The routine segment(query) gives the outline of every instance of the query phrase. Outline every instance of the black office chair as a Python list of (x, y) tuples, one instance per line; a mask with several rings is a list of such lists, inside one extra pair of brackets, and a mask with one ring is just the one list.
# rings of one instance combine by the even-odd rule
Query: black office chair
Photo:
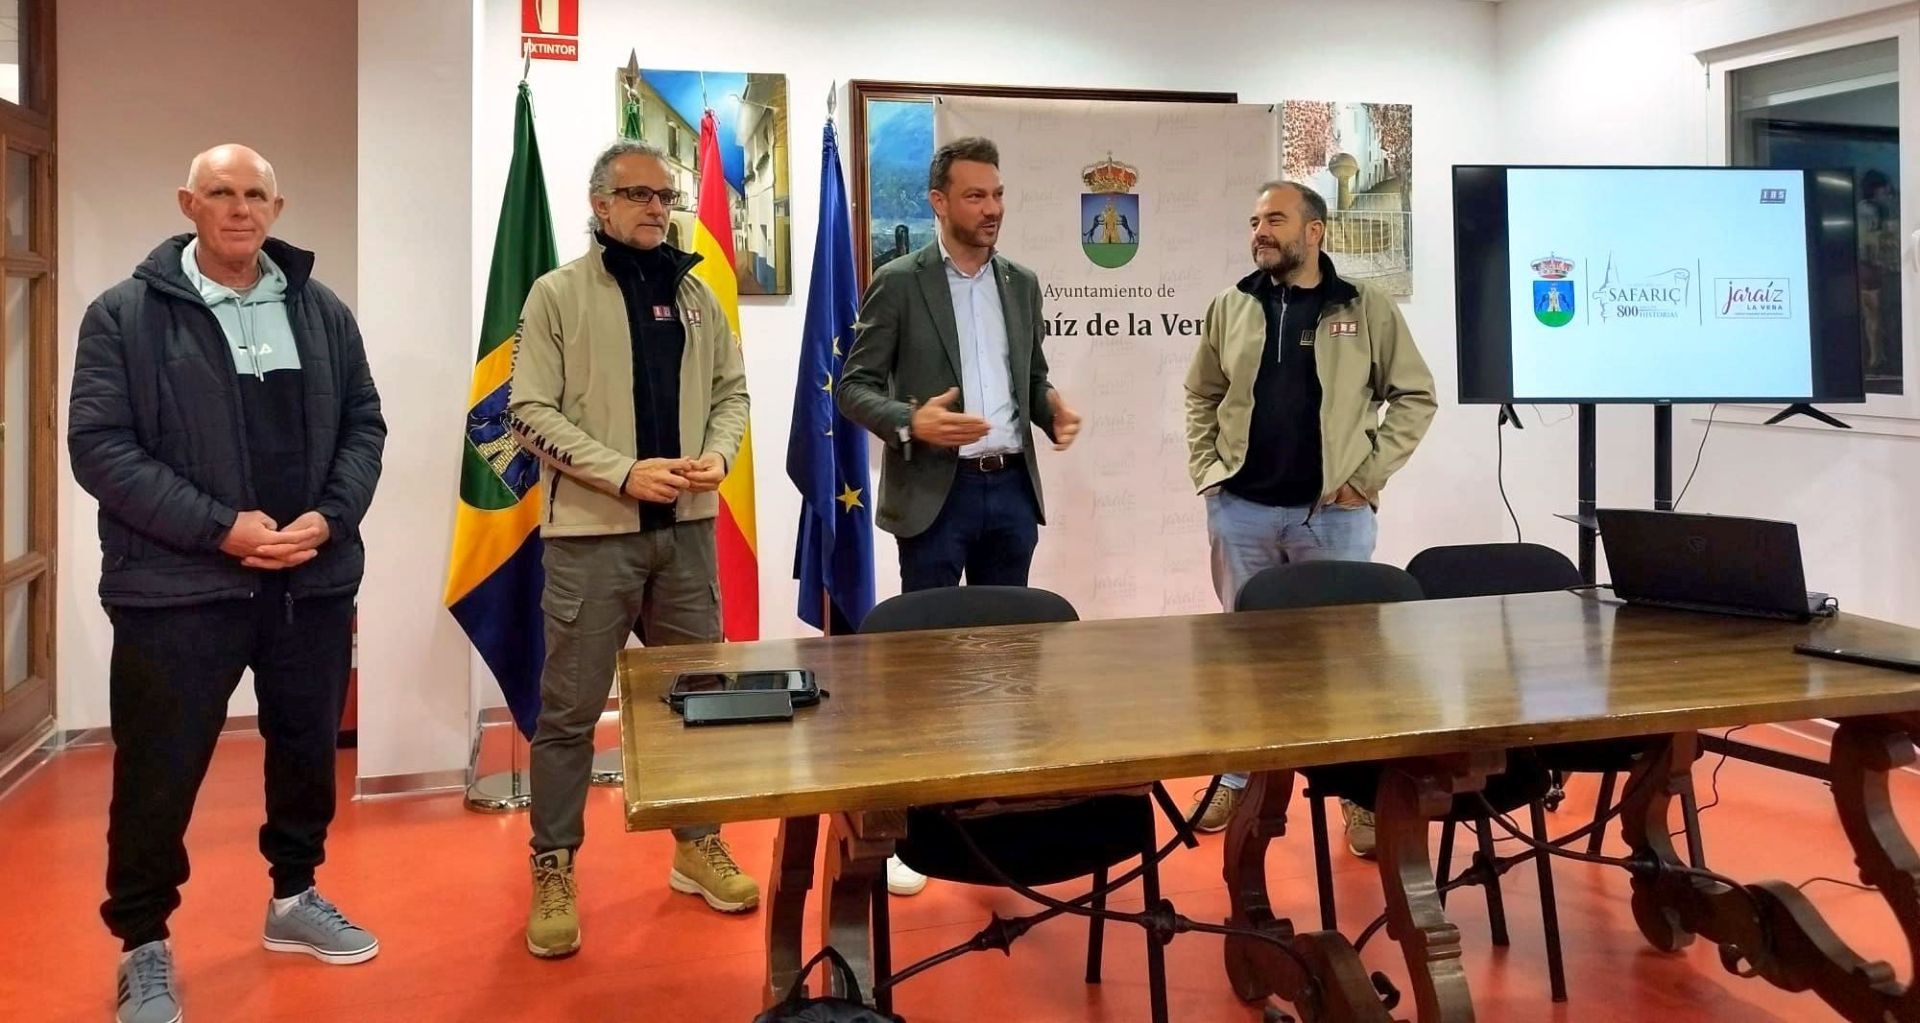
[[(1584, 582), (1576, 566), (1560, 552), (1542, 545), (1521, 542), (1433, 547), (1419, 553), (1407, 565), (1408, 572), (1419, 580), (1430, 600), (1545, 592), (1579, 587)], [(1549, 773), (1549, 789), (1527, 803), (1535, 838), (1546, 840), (1545, 808), (1560, 801), (1562, 775), (1572, 769), (1567, 763), (1595, 758), (1606, 763), (1627, 762), (1647, 745), (1643, 739), (1616, 742), (1582, 743), (1533, 749), (1536, 762)], [(1555, 1001), (1565, 1001), (1564, 967), (1561, 954), (1551, 857), (1534, 852), (1540, 885), (1543, 925), (1547, 931), (1550, 983)], [(1456, 823), (1450, 819), (1443, 826), (1438, 884), (1445, 886), (1450, 870)], [(1485, 833), (1489, 821), (1477, 822), (1483, 854), (1487, 844)], [(1596, 810), (1596, 819), (1606, 811), (1605, 799)]]
[[(1414, 557), (1407, 567), (1431, 599), (1543, 592), (1579, 587), (1585, 583), (1576, 566), (1562, 553), (1542, 545), (1521, 543), (1496, 543), (1429, 548)], [(1571, 773), (1594, 773), (1602, 775), (1587, 852), (1600, 853), (1606, 829), (1599, 824), (1609, 809), (1618, 775), (1631, 770), (1636, 759), (1658, 741), (1644, 736), (1619, 739), (1550, 745), (1536, 749), (1542, 763), (1552, 772), (1555, 784), (1544, 804), (1550, 809), (1556, 807), (1562, 795), (1561, 778)], [(1701, 847), (1696, 814), (1689, 809), (1685, 816), (1690, 851)]]
[[(999, 888), (999, 880), (979, 860), (960, 835), (960, 828), (998, 872), (1024, 886), (1037, 887), (1091, 876), (1095, 891), (1106, 888), (1111, 867), (1136, 856), (1143, 861), (1143, 895), (1149, 907), (1160, 899), (1154, 814), (1156, 798), (1163, 809), (1173, 804), (1163, 790), (1150, 797), (1129, 792), (1034, 800), (998, 800), (995, 812), (972, 814), (963, 806), (947, 805), (909, 808), (905, 837), (896, 843), (896, 853), (907, 866), (933, 879)], [(966, 586), (917, 591), (888, 599), (871, 610), (861, 627), (862, 634), (1079, 620), (1072, 605), (1055, 593), (1024, 587)], [(883, 878), (874, 892), (875, 978), (891, 976), (888, 901)], [(1164, 950), (1148, 933), (1146, 938), (1150, 1004), (1153, 1021), (1167, 1020)], [(1101, 916), (1090, 920), (1086, 982), (1100, 982), (1104, 930)], [(1090, 903), (1097, 914), (1107, 908), (1103, 892)], [(883, 1009), (890, 1009), (891, 991), (883, 987)]]
[[(1245, 584), (1235, 600), (1235, 611), (1247, 611), (1420, 600), (1427, 594), (1414, 575), (1390, 565), (1366, 562), (1319, 561), (1292, 563), (1263, 570)], [(1452, 827), (1461, 822), (1472, 822), (1479, 845), (1473, 861), (1486, 890), (1492, 942), (1498, 947), (1509, 944), (1491, 823), (1480, 794), (1502, 814), (1530, 804), (1536, 809), (1535, 834), (1544, 838), (1544, 819), (1538, 803), (1552, 785), (1548, 772), (1528, 750), (1510, 753), (1506, 770), (1489, 778), (1482, 793), (1457, 796), (1447, 813), (1436, 883), (1446, 884), (1451, 853)], [(1324, 800), (1336, 797), (1373, 811), (1381, 774), (1380, 764), (1363, 762), (1305, 769), (1307, 784), (1304, 795), (1309, 805), (1323, 930), (1338, 930)], [(1557, 919), (1554, 915), (1550, 876), (1542, 874), (1543, 913), (1554, 1000), (1564, 1000)]]
[(957, 586), (904, 593), (884, 601), (871, 609), (859, 628), (862, 634), (1078, 621), (1077, 611), (1064, 597), (1044, 589), (1010, 586)]
[(1581, 586), (1584, 582), (1576, 566), (1557, 550), (1541, 545), (1520, 542), (1432, 547), (1419, 553), (1408, 563), (1406, 571), (1417, 580), (1427, 599), (1444, 599), (1553, 591)]
[(1386, 603), (1424, 599), (1425, 595), (1417, 580), (1401, 569), (1381, 563), (1348, 561), (1308, 561), (1287, 564), (1263, 570), (1245, 583), (1236, 597), (1235, 610), (1240, 611)]

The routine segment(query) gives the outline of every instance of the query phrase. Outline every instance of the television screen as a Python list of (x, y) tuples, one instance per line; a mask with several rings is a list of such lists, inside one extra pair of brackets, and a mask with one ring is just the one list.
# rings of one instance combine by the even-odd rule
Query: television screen
[(1864, 402), (1856, 272), (1854, 193), (1851, 172), (1724, 168), (1456, 166), (1453, 174), (1460, 402), (1467, 403)]

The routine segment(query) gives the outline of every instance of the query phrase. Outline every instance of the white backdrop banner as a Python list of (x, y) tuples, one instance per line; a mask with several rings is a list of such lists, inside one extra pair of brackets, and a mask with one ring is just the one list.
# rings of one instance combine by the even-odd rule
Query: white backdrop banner
[(1204, 506), (1187, 479), (1183, 382), (1210, 298), (1253, 269), (1246, 246), (1246, 224), (1259, 185), (1279, 173), (1278, 120), (1269, 105), (1185, 104), (946, 97), (937, 105), (936, 141), (979, 135), (999, 145), (1007, 208), (999, 250), (1039, 274), (1049, 331), (1045, 349), (1053, 383), (1086, 420), (1080, 437), (1068, 452), (1039, 451), (1049, 513), (1031, 573), (1034, 585), (1060, 592), (1088, 619), (1196, 613), (1218, 608), (1210, 577)]

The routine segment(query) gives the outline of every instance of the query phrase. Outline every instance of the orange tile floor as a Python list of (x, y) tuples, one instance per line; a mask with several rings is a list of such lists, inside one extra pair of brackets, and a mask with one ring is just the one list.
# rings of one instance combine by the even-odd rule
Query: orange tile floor
[[(320, 879), (322, 890), (383, 940), (381, 956), (366, 965), (339, 968), (261, 950), (258, 938), (269, 884), (255, 849), (261, 806), (260, 740), (236, 735), (222, 741), (188, 838), (195, 870), (172, 926), (189, 1021), (748, 1020), (758, 1011), (763, 917), (722, 917), (665, 886), (672, 844), (666, 834), (625, 834), (615, 790), (595, 789), (580, 869), (584, 949), (570, 961), (534, 961), (521, 944), (528, 894), (525, 817), (473, 815), (451, 793), (342, 803)], [(1482, 1023), (1533, 1021), (1721, 1020), (1745, 1023), (1834, 1019), (1816, 999), (1729, 975), (1704, 945), (1672, 957), (1649, 949), (1630, 922), (1627, 877), (1619, 870), (1562, 861), (1555, 866), (1572, 1001), (1549, 1003), (1532, 867), (1506, 875), (1511, 948), (1489, 946), (1483, 899), (1471, 889), (1450, 902)], [(0, 800), (0, 1020), (109, 1021), (117, 946), (98, 921), (111, 751), (93, 747), (63, 753)], [(912, 1023), (1012, 1020), (1146, 1020), (1142, 946), (1135, 931), (1110, 928), (1104, 985), (1080, 983), (1086, 928), (1075, 920), (1036, 928), (1008, 957), (979, 953), (902, 986), (896, 1008)], [(1721, 803), (1703, 818), (1711, 866), (1742, 879), (1856, 878), (1823, 784), (1733, 761), (1720, 774)], [(934, 882), (921, 897), (894, 900), (895, 961), (904, 964), (972, 935), (992, 910), (1022, 911), (1011, 895)], [(1220, 939), (1186, 934), (1167, 950), (1174, 1021), (1258, 1021), (1259, 1009), (1238, 1003), (1223, 978)], [(1892, 957), (1902, 948), (1894, 921), (1878, 895), (1817, 883), (1809, 891), (1843, 935), (1869, 956)], [(1164, 892), (1189, 916), (1217, 921), (1225, 915), (1218, 836), (1178, 853), (1164, 867)], [(1311, 855), (1304, 825), (1271, 851), (1270, 871), (1280, 910), (1314, 920)], [(1352, 930), (1381, 906), (1374, 867), (1340, 854), (1337, 879), (1342, 919)], [(774, 826), (762, 821), (725, 829), (744, 866), (765, 881)], [(1596, 779), (1578, 776), (1552, 829), (1571, 830), (1590, 814)], [(1364, 957), (1406, 989), (1394, 945), (1376, 938)], [(1749, 729), (1743, 737), (1811, 754), (1821, 747), (1778, 729)], [(1902, 772), (1893, 787), (1903, 810), (1920, 804), (1920, 777)], [(353, 755), (340, 763), (341, 790), (351, 791)], [(1704, 800), (1712, 757), (1696, 768)], [(1138, 908), (1137, 888), (1115, 907)], [(1173, 786), (1183, 801), (1195, 783)]]

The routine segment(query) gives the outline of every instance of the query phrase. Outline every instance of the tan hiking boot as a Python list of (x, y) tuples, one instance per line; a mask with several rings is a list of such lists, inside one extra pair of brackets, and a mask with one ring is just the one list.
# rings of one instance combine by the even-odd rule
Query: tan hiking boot
[(1375, 818), (1373, 813), (1353, 803), (1342, 800), (1341, 807), (1344, 820), (1347, 845), (1352, 855), (1364, 860), (1374, 860), (1376, 844)]
[[(1243, 790), (1230, 788), (1222, 784), (1215, 787), (1214, 795), (1208, 803), (1195, 826), (1198, 831), (1206, 833), (1218, 833), (1226, 828), (1243, 794)], [(1188, 820), (1192, 820), (1195, 811), (1200, 808), (1199, 800), (1206, 794), (1204, 789), (1196, 792), (1194, 801), (1188, 808), (1186, 814)]]
[(759, 885), (737, 866), (727, 846), (715, 833), (690, 842), (677, 842), (669, 883), (674, 891), (701, 896), (711, 908), (724, 913), (746, 912), (757, 907), (760, 899)]
[(526, 932), (526, 946), (535, 957), (558, 958), (574, 954), (580, 947), (580, 931), (577, 910), (577, 887), (574, 875), (574, 853), (563, 849), (534, 854), (531, 858), (533, 896)]

